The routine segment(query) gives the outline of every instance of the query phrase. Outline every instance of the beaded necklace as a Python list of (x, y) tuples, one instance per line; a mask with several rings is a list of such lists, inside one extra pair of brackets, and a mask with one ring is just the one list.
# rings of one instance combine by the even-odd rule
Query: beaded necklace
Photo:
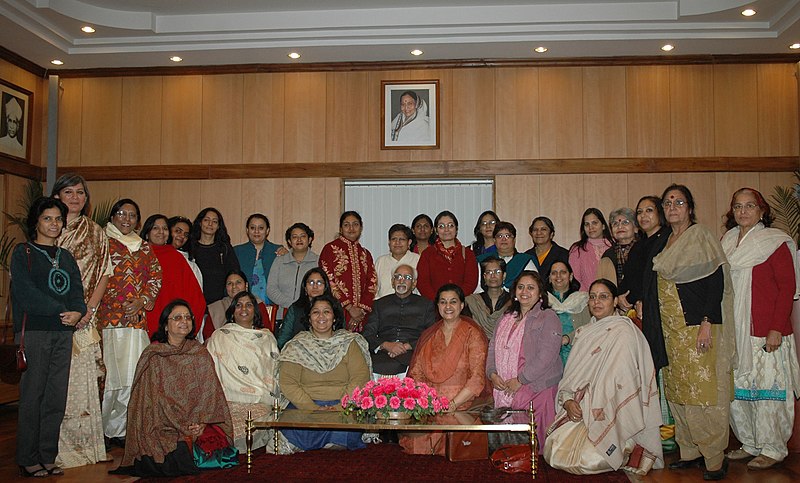
[(37, 251), (43, 254), (52, 265), (48, 275), (48, 287), (54, 292), (59, 295), (64, 295), (70, 290), (70, 278), (67, 272), (59, 267), (61, 251), (61, 247), (57, 247), (55, 258), (52, 257), (44, 250), (32, 243), (28, 244)]

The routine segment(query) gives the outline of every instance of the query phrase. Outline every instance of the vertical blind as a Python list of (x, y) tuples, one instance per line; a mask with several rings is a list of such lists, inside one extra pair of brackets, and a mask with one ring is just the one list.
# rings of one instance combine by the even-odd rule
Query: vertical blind
[(459, 222), (458, 239), (467, 246), (474, 240), (473, 229), (481, 212), (493, 209), (493, 179), (463, 179), (458, 180), (369, 180), (365, 181), (347, 180), (344, 184), (344, 202), (345, 210), (353, 210), (361, 214), (364, 224), (361, 244), (371, 252), (374, 259), (388, 252), (388, 230), (394, 223), (402, 223), (410, 226), (414, 217), (423, 212), (433, 220), (438, 213), (444, 210), (449, 210), (455, 214)]

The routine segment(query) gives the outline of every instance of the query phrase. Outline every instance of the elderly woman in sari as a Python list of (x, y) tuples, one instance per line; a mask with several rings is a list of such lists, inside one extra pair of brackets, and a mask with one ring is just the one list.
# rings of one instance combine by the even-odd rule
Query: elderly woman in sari
[(430, 118), (427, 111), (427, 105), (424, 100), (420, 99), (417, 93), (409, 90), (401, 93), (400, 100), (400, 112), (392, 119), (390, 136), (392, 143), (400, 145), (409, 145), (430, 144), (433, 140), (430, 123)]
[(102, 329), (104, 363), (107, 370), (102, 406), (102, 412), (105, 435), (115, 443), (124, 444), (127, 410), (136, 362), (150, 341), (147, 332), (146, 311), (152, 309), (161, 286), (161, 267), (149, 244), (134, 231), (139, 228), (141, 219), (139, 207), (132, 199), (122, 199), (114, 204), (105, 230), (109, 240), (109, 249), (113, 270), (107, 288), (97, 312), (98, 327)]
[(489, 343), (486, 365), (486, 373), (493, 386), (494, 404), (496, 408), (507, 407), (514, 409), (527, 409), (533, 403), (537, 426), (537, 435), (542, 451), (546, 428), (553, 422), (555, 414), (555, 397), (563, 369), (559, 353), (561, 346), (561, 323), (555, 312), (549, 308), (544, 283), (536, 271), (523, 271), (512, 284), (514, 292), (513, 301), (503, 317), (499, 320), (492, 338)]
[(669, 464), (672, 470), (705, 466), (704, 480), (720, 480), (727, 474), (728, 462), (723, 453), (728, 444), (732, 358), (735, 353), (732, 294), (728, 262), (717, 236), (704, 226), (696, 224), (694, 199), (689, 189), (682, 185), (671, 185), (662, 194), (662, 203), (670, 229), (669, 235), (664, 236), (663, 248), (653, 259), (653, 270), (657, 276), (659, 318), (668, 364), (663, 370), (665, 395), (676, 424), (675, 438), (680, 448), (681, 460)]
[(611, 248), (607, 249), (601, 258), (598, 267), (597, 278), (604, 278), (610, 280), (619, 286), (624, 279), (624, 269), (632, 249), (635, 245), (637, 240), (637, 225), (634, 211), (627, 207), (623, 207), (612, 211), (609, 215), (609, 221), (614, 242)]
[[(289, 408), (336, 411), (341, 409), (341, 397), (368, 382), (372, 374), (371, 361), (367, 341), (359, 334), (342, 329), (344, 322), (343, 309), (335, 298), (330, 295), (324, 294), (312, 299), (307, 317), (310, 329), (299, 334), (285, 345), (280, 355), (280, 387), (283, 394), (290, 402)], [(346, 431), (283, 430), (282, 434), (291, 445), (303, 451), (326, 448), (360, 449), (365, 447), (360, 432)]]
[(574, 277), (572, 269), (568, 262), (557, 261), (551, 265), (548, 288), (548, 302), (550, 306), (556, 313), (561, 321), (562, 335), (560, 354), (563, 364), (566, 365), (572, 346), (575, 330), (589, 322), (590, 316), (588, 308), (588, 293), (580, 290), (580, 285)]
[[(216, 372), (224, 390), (233, 421), (234, 444), (240, 452), (246, 450), (245, 437), (245, 421), (249, 411), (254, 419), (260, 419), (268, 414), (277, 395), (277, 370), (278, 350), (275, 338), (268, 329), (263, 328), (261, 315), (257, 308), (257, 299), (252, 293), (244, 291), (235, 295), (226, 313), (227, 323), (216, 331), (207, 342), (207, 348), (214, 360)], [(259, 448), (266, 445), (271, 436), (271, 431), (261, 431), (254, 434), (253, 448)]]
[(504, 286), (506, 275), (506, 262), (493, 255), (482, 260), (480, 264), (482, 275), (481, 292), (466, 296), (466, 306), (475, 322), (482, 328), (487, 338), (491, 338), (497, 322), (503, 315), (511, 302), (511, 296)]
[[(472, 401), (483, 392), (486, 380), (485, 371), (488, 343), (482, 329), (471, 319), (461, 314), (466, 301), (462, 290), (457, 284), (446, 284), (439, 288), (435, 298), (440, 320), (424, 332), (418, 341), (408, 372), (408, 376), (419, 382), (423, 382), (436, 389), (439, 395), (448, 398), (450, 411), (467, 409)], [(440, 433), (410, 433), (400, 436), (400, 443), (406, 453), (445, 455), (444, 435)]]
[(729, 229), (721, 243), (731, 265), (731, 276), (734, 288), (734, 308), (738, 364), (734, 372), (734, 400), (731, 404), (731, 426), (742, 447), (727, 454), (729, 460), (742, 460), (753, 457), (746, 466), (752, 469), (767, 469), (782, 461), (788, 454), (787, 443), (791, 435), (794, 418), (794, 399), (800, 392), (800, 373), (790, 317), (793, 300), (800, 292), (798, 285), (796, 247), (792, 239), (781, 230), (770, 227), (772, 220), (770, 207), (758, 191), (750, 188), (742, 188), (733, 194), (726, 224)]
[(199, 473), (195, 458), (199, 448), (204, 454), (220, 451), (227, 455), (227, 467), (236, 464), (236, 453), (230, 446), (232, 423), (224, 393), (214, 369), (214, 362), (205, 347), (194, 339), (194, 317), (187, 302), (177, 298), (167, 305), (161, 313), (158, 331), (153, 336), (154, 343), (147, 347), (138, 361), (131, 396), (125, 452), (118, 472), (144, 477), (175, 476)]
[(72, 355), (67, 405), (61, 427), (57, 464), (63, 468), (67, 468), (104, 461), (107, 457), (104, 443), (97, 374), (102, 362), (102, 355), (96, 317), (95, 316), (112, 272), (108, 239), (102, 228), (89, 218), (90, 196), (85, 179), (77, 174), (65, 174), (59, 178), (53, 186), (52, 197), (60, 199), (67, 207), (66, 227), (55, 243), (66, 249), (72, 254), (80, 269), (84, 292), (84, 299), (88, 310), (77, 326), (77, 330), (73, 335)]
[(591, 323), (577, 329), (573, 349), (558, 387), (556, 406), (559, 411), (545, 441), (544, 458), (551, 466), (574, 474), (594, 474), (623, 468), (641, 475), (653, 468), (662, 468), (664, 463), (659, 431), (661, 420), (655, 371), (646, 340), (630, 319), (615, 314), (617, 287), (611, 282), (602, 278), (589, 286), (589, 309), (592, 315)]
[[(162, 269), (162, 284), (152, 310), (146, 312), (147, 317), (148, 333), (150, 337), (158, 330), (160, 314), (166, 305), (173, 300), (180, 297), (189, 302), (194, 313), (205, 314), (206, 305), (201, 286), (197, 281), (191, 269), (181, 254), (169, 242), (170, 235), (167, 216), (160, 214), (155, 214), (147, 218), (142, 227), (142, 238), (148, 242)], [(208, 338), (213, 331), (213, 327), (204, 331), (203, 339)]]

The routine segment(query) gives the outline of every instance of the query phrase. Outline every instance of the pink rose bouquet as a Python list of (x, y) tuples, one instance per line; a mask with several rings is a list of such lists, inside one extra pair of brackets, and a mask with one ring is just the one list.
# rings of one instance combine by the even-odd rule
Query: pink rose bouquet
[(373, 381), (369, 381), (362, 387), (357, 387), (349, 394), (342, 397), (341, 404), (346, 415), (353, 414), (359, 421), (368, 418), (387, 418), (390, 412), (408, 413), (412, 418), (419, 420), (425, 417), (434, 415), (447, 410), (449, 405), (448, 399), (438, 395), (435, 389), (424, 383), (419, 383), (408, 377), (401, 379), (397, 377), (388, 377)]

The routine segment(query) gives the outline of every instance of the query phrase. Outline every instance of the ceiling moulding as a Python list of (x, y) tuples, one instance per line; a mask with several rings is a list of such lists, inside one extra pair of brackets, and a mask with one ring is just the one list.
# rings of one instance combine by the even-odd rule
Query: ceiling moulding
[(207, 75), (241, 73), (268, 73), (293, 72), (407, 70), (473, 68), (530, 67), (566, 67), (630, 65), (682, 65), (713, 64), (775, 64), (800, 62), (800, 53), (791, 54), (699, 55), (695, 56), (607, 57), (548, 59), (477, 59), (426, 61), (349, 62), (296, 64), (251, 64), (229, 65), (116, 68), (82, 69), (60, 69), (50, 71), (64, 78), (87, 77), (160, 76), (175, 75)]
[(19, 55), (1, 46), (0, 47), (0, 58), (8, 62), (41, 78), (45, 77), (47, 70)]

